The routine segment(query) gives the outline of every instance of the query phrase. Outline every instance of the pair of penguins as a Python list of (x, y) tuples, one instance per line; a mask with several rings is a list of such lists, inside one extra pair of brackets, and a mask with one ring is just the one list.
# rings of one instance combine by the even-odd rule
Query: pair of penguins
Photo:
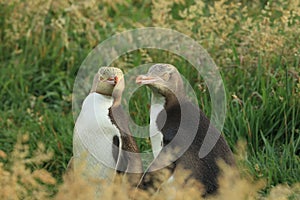
[[(181, 169), (188, 170), (190, 175), (187, 179), (193, 178), (204, 186), (204, 191), (203, 196), (216, 193), (218, 188), (218, 178), (220, 172), (217, 161), (222, 160), (229, 165), (235, 167), (235, 162), (232, 153), (223, 136), (219, 134), (218, 130), (214, 128), (208, 133), (219, 137), (216, 143), (210, 152), (204, 157), (200, 159), (199, 152), (209, 128), (211, 126), (209, 120), (197, 106), (187, 99), (184, 89), (183, 82), (179, 73), (175, 67), (169, 64), (154, 64), (145, 75), (139, 75), (136, 79), (137, 84), (145, 85), (150, 88), (155, 96), (162, 100), (154, 112), (151, 107), (150, 126), (150, 136), (153, 132), (160, 132), (151, 138), (152, 148), (155, 157), (144, 174), (138, 147), (128, 127), (128, 118), (123, 111), (121, 105), (121, 98), (125, 85), (122, 70), (112, 67), (101, 67), (95, 76), (92, 88), (90, 93), (83, 102), (82, 109), (78, 118), (75, 124), (73, 140), (73, 167), (75, 171), (84, 159), (86, 163), (85, 172), (87, 176), (96, 177), (112, 180), (112, 175), (115, 172), (125, 172), (131, 184), (140, 188), (154, 193), (158, 191), (161, 184), (172, 179), (175, 172), (178, 173)], [(179, 131), (183, 138), (190, 137), (191, 132), (195, 132), (193, 140), (178, 159), (174, 159), (169, 162), (166, 167), (161, 167), (172, 155), (172, 150), (181, 149), (181, 142), (172, 142)], [(181, 114), (183, 108), (187, 114), (183, 120)], [(196, 129), (191, 130), (190, 123), (196, 123)], [(169, 175), (167, 177), (161, 176), (162, 173)], [(182, 121), (190, 122), (182, 125)], [(166, 150), (166, 146), (171, 147)]]

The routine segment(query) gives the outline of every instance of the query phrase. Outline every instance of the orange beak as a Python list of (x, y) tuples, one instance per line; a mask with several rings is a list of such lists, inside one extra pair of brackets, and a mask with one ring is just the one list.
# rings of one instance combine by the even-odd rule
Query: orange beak
[(154, 77), (152, 77), (145, 75), (139, 75), (136, 79), (136, 83), (139, 84), (140, 84), (144, 85), (153, 83), (157, 81), (158, 79)]
[(105, 82), (112, 85), (116, 85), (118, 82), (118, 77), (117, 76), (113, 76), (111, 77), (106, 80), (103, 81)]

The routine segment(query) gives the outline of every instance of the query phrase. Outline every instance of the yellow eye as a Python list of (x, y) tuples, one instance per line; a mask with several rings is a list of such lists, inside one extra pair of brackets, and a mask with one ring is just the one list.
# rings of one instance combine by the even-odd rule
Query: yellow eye
[(162, 77), (163, 80), (168, 81), (170, 77), (170, 74), (169, 73), (165, 73)]

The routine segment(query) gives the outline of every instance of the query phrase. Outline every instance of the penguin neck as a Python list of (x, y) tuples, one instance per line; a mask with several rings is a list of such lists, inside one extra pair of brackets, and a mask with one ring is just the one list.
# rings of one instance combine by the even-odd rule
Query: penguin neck
[[(156, 158), (161, 150), (162, 149), (163, 141), (163, 136), (157, 125), (157, 121), (158, 115), (162, 115), (162, 113), (165, 113), (164, 106), (166, 99), (165, 101), (165, 97), (157, 93), (153, 92), (152, 93), (151, 99), (150, 116), (150, 137), (152, 148), (153, 156)], [(158, 122), (164, 124), (166, 120), (166, 113), (164, 118)]]
[(96, 93), (94, 94), (100, 95), (104, 98), (108, 100), (111, 100), (112, 101), (111, 106), (116, 106), (120, 105), (121, 101), (121, 96), (111, 95), (104, 94), (97, 92), (90, 92), (92, 93)]
[(185, 99), (181, 96), (183, 95), (178, 94), (168, 93), (165, 97), (165, 102), (164, 106), (165, 110), (169, 110), (171, 108), (175, 106), (179, 106), (178, 105), (180, 106), (180, 102), (181, 104), (184, 100)]
[(119, 97), (111, 97), (113, 98), (113, 102), (112, 106), (116, 107), (121, 105), (121, 96), (117, 96)]
[(158, 116), (164, 109), (165, 101), (166, 103), (165, 97), (157, 93), (153, 92), (152, 93), (151, 101), (150, 114), (150, 132), (156, 132), (154, 133), (150, 133), (150, 135), (152, 134), (156, 134), (157, 130), (156, 120)]
[(164, 106), (164, 105), (166, 102), (166, 98), (162, 95), (158, 93), (152, 92), (151, 105), (155, 105), (157, 104), (163, 106)]

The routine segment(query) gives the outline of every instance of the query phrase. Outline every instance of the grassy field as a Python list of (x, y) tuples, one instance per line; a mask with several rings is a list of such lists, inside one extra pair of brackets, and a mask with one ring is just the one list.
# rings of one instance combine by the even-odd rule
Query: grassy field
[[(129, 29), (154, 26), (169, 28), (180, 31), (198, 41), (208, 52), (219, 67), (225, 86), (227, 98), (227, 114), (223, 132), (232, 150), (239, 154), (238, 141), (246, 142), (246, 150), (240, 163), (242, 169), (252, 176), (254, 180), (265, 180), (266, 184), (258, 191), (263, 196), (268, 196), (273, 189), (281, 186), (292, 192), (283, 194), (290, 199), (297, 199), (300, 195), (300, 188), (293, 190), (300, 181), (300, 31), (300, 1), (273, 0), (268, 2), (264, 0), (244, 1), (231, 0), (211, 1), (202, 0), (198, 1), (139, 0), (115, 1), (98, 0), (91, 1), (7, 0), (0, 0), (0, 100), (0, 199), (8, 199), (6, 194), (14, 194), (15, 199), (34, 199), (37, 191), (44, 191), (39, 193), (44, 198), (49, 196), (54, 197), (63, 181), (62, 177), (72, 153), (72, 138), (74, 122), (72, 112), (72, 91), (75, 78), (80, 65), (91, 50), (102, 41), (115, 34)], [(197, 75), (185, 60), (168, 52), (144, 49), (126, 54), (113, 63), (125, 72), (136, 66), (150, 62), (172, 62), (189, 81), (197, 94), (200, 108), (210, 115), (210, 98), (203, 79)], [(137, 91), (129, 103), (132, 116), (137, 124), (144, 125), (148, 123), (148, 110), (144, 102), (148, 102), (149, 91), (144, 88)], [(142, 151), (149, 151), (149, 140), (138, 140)], [(43, 178), (36, 174), (44, 174)]]

